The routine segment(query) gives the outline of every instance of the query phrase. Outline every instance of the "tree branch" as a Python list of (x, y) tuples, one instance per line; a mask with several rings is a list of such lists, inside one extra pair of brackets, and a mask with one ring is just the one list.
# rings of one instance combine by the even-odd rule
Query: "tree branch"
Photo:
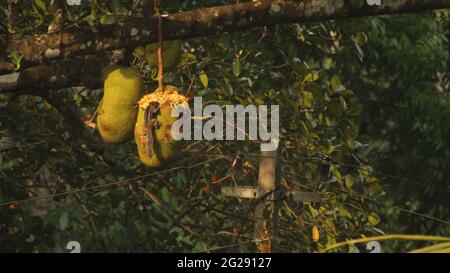
[[(164, 18), (164, 27), (165, 39), (170, 40), (212, 35), (230, 31), (237, 31), (254, 27), (284, 23), (319, 21), (334, 19), (397, 13), (414, 12), (443, 8), (450, 8), (450, 0), (384, 0), (381, 6), (366, 6), (361, 9), (353, 8), (350, 0), (317, 0), (313, 1), (299, 0), (258, 0), (249, 3), (235, 4), (217, 7), (199, 9), (173, 14)], [(23, 67), (32, 65), (41, 64), (51, 59), (93, 54), (103, 51), (124, 48), (131, 48), (157, 41), (157, 17), (153, 16), (147, 18), (130, 18), (113, 25), (104, 25), (98, 26), (97, 32), (88, 32), (84, 30), (76, 30), (30, 36), (0, 46), (0, 59), (5, 59), (10, 52), (18, 51), (24, 56)]]
[(102, 69), (110, 65), (118, 64), (122, 62), (125, 54), (123, 50), (117, 50), (109, 52), (103, 53), (97, 56), (92, 55), (82, 56), (64, 60), (49, 64), (44, 64), (32, 67), (20, 72), (0, 76), (0, 93), (13, 92), (13, 91), (22, 92), (30, 90), (39, 91), (57, 90), (68, 87), (75, 86), (84, 86), (93, 89), (101, 87), (102, 83)]
[[(153, 16), (148, 18), (130, 18), (113, 25), (99, 26), (95, 32), (88, 32), (84, 30), (74, 30), (26, 37), (20, 40), (12, 41), (0, 46), (0, 59), (6, 60), (9, 53), (16, 51), (20, 52), (23, 56), (20, 75), (16, 85), (11, 85), (11, 76), (0, 77), (0, 92), (15, 91), (37, 86), (42, 89), (49, 88), (61, 88), (76, 85), (84, 85), (98, 87), (100, 77), (95, 79), (99, 72), (96, 57), (72, 58), (77, 56), (94, 55), (101, 52), (124, 48), (131, 49), (138, 46), (157, 41), (157, 17)], [(366, 6), (360, 9), (353, 8), (350, 0), (317, 0), (313, 1), (299, 0), (258, 0), (248, 3), (236, 4), (218, 7), (199, 9), (170, 15), (164, 18), (164, 37), (168, 40), (190, 38), (218, 34), (231, 31), (237, 31), (254, 27), (284, 23), (321, 21), (334, 19), (400, 13), (416, 12), (444, 8), (450, 8), (450, 0), (384, 0), (381, 6)], [(63, 59), (51, 65), (47, 64), (54, 59)], [(0, 73), (10, 73), (13, 71), (0, 71)], [(78, 70), (74, 68), (83, 68)], [(34, 65), (38, 66), (29, 68)]]

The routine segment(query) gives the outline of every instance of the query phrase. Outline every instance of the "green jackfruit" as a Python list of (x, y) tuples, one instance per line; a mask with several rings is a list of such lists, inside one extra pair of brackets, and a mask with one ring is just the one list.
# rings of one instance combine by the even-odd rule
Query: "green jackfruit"
[(111, 65), (110, 65), (106, 67), (104, 67), (101, 71), (101, 75), (103, 83), (104, 82), (109, 74), (115, 70), (120, 68), (122, 66), (115, 64)]
[[(165, 163), (175, 159), (180, 153), (182, 146), (185, 144), (184, 141), (177, 141), (172, 138), (171, 132), (172, 126), (178, 118), (171, 116), (172, 108), (180, 104), (187, 106), (187, 98), (179, 94), (176, 87), (166, 85), (164, 93), (159, 91), (159, 89), (154, 92), (143, 97), (139, 102), (139, 110), (134, 134), (140, 159), (146, 166), (153, 167), (159, 167)], [(144, 122), (145, 110), (151, 102), (157, 102), (159, 105), (159, 110), (155, 117), (158, 123), (158, 127), (153, 128), (153, 141), (152, 154), (150, 157), (147, 152), (148, 139), (146, 131), (144, 127)]]
[[(163, 47), (164, 71), (171, 71), (175, 69), (178, 65), (181, 60), (182, 52), (182, 44), (180, 40), (175, 40), (171, 41), (163, 41)], [(145, 50), (145, 59), (151, 67), (158, 67), (158, 55), (157, 53), (158, 47), (157, 43), (154, 43), (146, 45)]]
[(97, 124), (101, 137), (106, 143), (115, 144), (124, 142), (132, 139), (134, 126), (137, 117), (138, 109), (138, 100), (142, 97), (144, 84), (140, 73), (137, 69), (126, 67), (128, 68), (120, 68), (113, 71), (108, 74), (104, 83), (104, 93), (103, 98), (99, 105), (97, 119)]

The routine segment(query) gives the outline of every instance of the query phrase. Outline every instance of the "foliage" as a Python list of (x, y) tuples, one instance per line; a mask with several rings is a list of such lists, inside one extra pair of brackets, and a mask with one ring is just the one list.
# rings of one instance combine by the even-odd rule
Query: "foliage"
[[(439, 11), (428, 15), (388, 16), (362, 19), (358, 25), (344, 22), (339, 25), (343, 32), (365, 32), (369, 38), (364, 47), (364, 57), (362, 63), (353, 56), (353, 52), (344, 49), (353, 46), (348, 43), (344, 44), (338, 60), (353, 60), (353, 66), (338, 61), (340, 74), (353, 76), (345, 77), (349, 85), (357, 86), (358, 96), (366, 107), (360, 121), (362, 131), (371, 136), (369, 157), (374, 159), (373, 164), (380, 173), (396, 174), (382, 179), (391, 200), (407, 209), (441, 219), (448, 219), (449, 177), (448, 168), (450, 164), (449, 143), (450, 118), (449, 81), (449, 22), (448, 11)], [(386, 209), (386, 228), (393, 232), (419, 234), (448, 234), (449, 226), (445, 224), (389, 209)]]
[[(358, 21), (281, 25), (183, 41), (182, 61), (177, 70), (166, 74), (166, 82), (177, 86), (189, 96), (203, 96), (203, 103), (230, 104), (280, 104), (282, 144), (280, 155), (282, 166), (281, 186), (284, 190), (317, 191), (327, 197), (322, 204), (287, 201), (280, 203), (278, 247), (283, 252), (320, 252), (341, 240), (383, 234), (379, 226), (386, 221), (374, 200), (385, 193), (368, 159), (374, 155), (379, 170), (414, 178), (421, 169), (442, 177), (428, 180), (443, 184), (447, 176), (445, 164), (448, 157), (442, 158), (438, 151), (448, 151), (444, 115), (448, 105), (444, 95), (432, 97), (422, 90), (436, 80), (434, 72), (443, 72), (448, 63), (448, 44), (445, 36), (440, 35), (442, 24), (433, 19), (407, 16), (402, 17), (362, 19)], [(135, 146), (132, 142), (117, 146), (89, 142), (74, 129), (64, 110), (69, 109), (83, 117), (90, 116), (97, 106), (103, 90), (69, 89), (50, 91), (52, 98), (26, 95), (1, 97), (0, 112), (1, 140), (10, 139), (10, 146), (0, 142), (0, 203), (5, 203), (0, 208), (0, 251), (39, 252), (66, 251), (65, 246), (71, 240), (80, 241), (83, 252), (107, 251), (138, 252), (254, 251), (252, 213), (257, 202), (223, 197), (220, 193), (221, 185), (256, 185), (259, 143), (247, 141), (215, 142), (196, 142), (187, 147), (182, 160), (158, 170), (145, 169), (139, 162)], [(93, 25), (109, 22), (105, 16), (112, 16), (114, 21), (123, 19), (129, 12), (132, 1), (109, 1), (110, 5), (94, 1), (90, 7), (84, 0), (82, 6), (68, 9), (66, 25), (70, 28), (90, 29)], [(53, 17), (48, 10), (49, 1), (26, 1), (14, 31), (1, 30), (1, 40), (18, 39), (24, 35), (44, 32)], [(171, 12), (221, 4), (228, 1), (180, 1), (164, 1), (163, 11)], [(142, 56), (134, 55), (129, 64), (140, 69), (146, 80), (146, 91), (155, 90), (156, 71), (147, 66)], [(244, 166), (233, 181), (231, 164), (237, 151), (244, 154)], [(409, 23), (425, 20), (422, 32), (413, 31), (414, 25), (401, 38), (395, 35)], [(422, 168), (408, 163), (416, 158), (410, 154), (429, 159), (428, 165)], [(444, 212), (447, 207), (438, 201), (434, 209)], [(360, 133), (360, 125), (364, 132), (378, 142), (369, 143), (370, 138)], [(444, 75), (441, 87), (447, 88), (448, 80)], [(382, 164), (388, 155), (394, 164)], [(423, 143), (417, 146), (417, 136), (423, 137)], [(440, 174), (433, 172), (436, 166), (443, 169)], [(98, 132), (89, 128), (91, 134), (98, 138)], [(388, 140), (388, 146), (379, 144), (380, 140)], [(412, 197), (423, 193), (416, 189)], [(403, 91), (385, 94), (386, 90)], [(425, 149), (430, 142), (434, 150)], [(1, 21), (7, 16), (0, 11)], [(428, 192), (434, 199), (437, 192)], [(416, 37), (417, 33), (431, 36)], [(27, 202), (8, 202), (23, 199)], [(410, 193), (398, 187), (405, 195)]]

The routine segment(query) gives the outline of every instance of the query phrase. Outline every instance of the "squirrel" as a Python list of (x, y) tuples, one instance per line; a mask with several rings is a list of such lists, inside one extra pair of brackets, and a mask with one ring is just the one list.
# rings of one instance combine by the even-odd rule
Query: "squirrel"
[(160, 124), (157, 120), (156, 117), (158, 113), (160, 108), (160, 104), (157, 102), (150, 102), (146, 109), (145, 108), (144, 117), (144, 135), (146, 135), (146, 153), (148, 157), (152, 157), (154, 152), (154, 130), (160, 128)]

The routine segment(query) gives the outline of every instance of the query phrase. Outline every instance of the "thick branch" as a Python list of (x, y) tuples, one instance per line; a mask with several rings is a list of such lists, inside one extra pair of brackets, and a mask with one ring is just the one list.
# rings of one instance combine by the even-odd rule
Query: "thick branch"
[[(43, 90), (52, 89), (59, 89), (72, 86), (86, 86), (90, 88), (96, 88), (101, 86), (100, 68), (116, 61), (117, 56), (109, 53), (97, 56), (99, 52), (125, 48), (129, 49), (152, 42), (157, 41), (157, 17), (148, 18), (131, 18), (113, 25), (99, 27), (98, 32), (71, 31), (49, 34), (44, 34), (27, 37), (16, 41), (12, 41), (0, 46), (0, 59), (6, 60), (6, 56), (11, 52), (18, 51), (25, 57), (21, 67), (22, 71), (7, 75), (0, 76), (0, 92), (10, 92), (39, 89)], [(174, 14), (164, 18), (164, 37), (169, 40), (183, 38), (188, 38), (219, 34), (224, 32), (241, 30), (254, 27), (283, 23), (321, 21), (334, 19), (400, 13), (414, 12), (444, 8), (450, 8), (450, 0), (383, 0), (381, 6), (366, 6), (361, 9), (353, 9), (350, 0), (317, 0), (313, 1), (301, 0), (258, 0), (249, 3), (237, 4), (211, 8), (200, 9)], [(3, 65), (3, 74), (12, 65)], [(62, 58), (55, 62), (54, 58)]]
[[(199, 9), (170, 15), (164, 18), (164, 38), (170, 40), (212, 35), (230, 31), (236, 31), (254, 27), (284, 23), (319, 21), (342, 18), (423, 11), (433, 9), (450, 8), (450, 1), (446, 0), (383, 0), (381, 6), (366, 6), (361, 9), (353, 8), (350, 0), (317, 0), (313, 1), (303, 0), (259, 0), (248, 3), (236, 4), (218, 7)], [(104, 51), (123, 48), (133, 48), (137, 46), (157, 41), (157, 18), (153, 16), (148, 18), (131, 18), (113, 25), (98, 27), (97, 31), (76, 30), (31, 36), (0, 46), (0, 59), (7, 60), (7, 55), (12, 52), (18, 51), (24, 56), (23, 67), (42, 63), (51, 59), (92, 54)]]
[(116, 50), (109, 52), (103, 53), (97, 56), (90, 55), (77, 57), (59, 61), (49, 64), (44, 64), (28, 68), (23, 71), (0, 76), (0, 93), (16, 91), (31, 91), (35, 92), (40, 91), (57, 90), (68, 87), (75, 86), (84, 86), (93, 89), (101, 87), (102, 83), (102, 69), (110, 65), (118, 64), (122, 62), (124, 57), (124, 50)]

